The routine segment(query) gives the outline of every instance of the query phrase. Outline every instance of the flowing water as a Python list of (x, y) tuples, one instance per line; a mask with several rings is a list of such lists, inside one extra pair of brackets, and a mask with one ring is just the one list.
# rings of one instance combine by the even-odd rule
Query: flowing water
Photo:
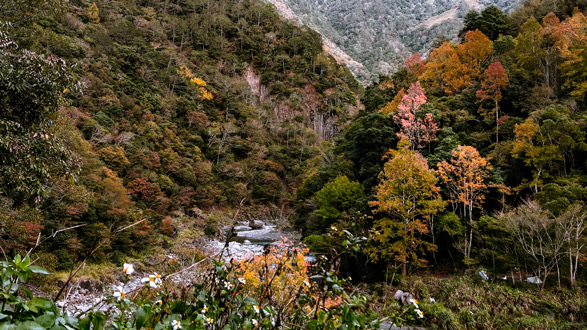
[[(247, 222), (239, 222), (233, 227), (236, 232), (236, 236), (231, 237), (227, 249), (223, 254), (223, 258), (228, 259), (233, 258), (239, 260), (254, 255), (258, 255), (262, 253), (265, 247), (277, 244), (285, 238), (296, 243), (299, 241), (299, 235), (293, 232), (281, 230), (278, 226), (268, 223), (264, 223), (263, 227), (258, 229), (252, 229)], [(224, 248), (226, 243), (216, 240), (212, 240), (207, 247), (212, 252), (218, 253)], [(230, 227), (226, 227), (224, 233), (230, 232)]]
[[(204, 249), (209, 257), (216, 258), (221, 254), (223, 258), (227, 261), (231, 259), (240, 260), (254, 255), (258, 255), (262, 253), (265, 247), (277, 244), (285, 238), (295, 243), (299, 241), (299, 235), (294, 232), (284, 231), (277, 226), (267, 222), (263, 222), (263, 226), (258, 229), (251, 229), (248, 222), (239, 222), (233, 227), (237, 234), (230, 239), (227, 249), (223, 251), (226, 243), (222, 241), (214, 239), (209, 241), (206, 245)], [(89, 292), (80, 288), (79, 285), (73, 285), (72, 289), (67, 291), (63, 299), (57, 302), (58, 306), (71, 315), (78, 315), (89, 310), (113, 311), (113, 306), (107, 303), (103, 292)], [(125, 292), (133, 292), (139, 289), (145, 284), (141, 282), (141, 278), (149, 275), (137, 273), (131, 275), (131, 280), (124, 286)], [(193, 268), (188, 271), (166, 279), (167, 281), (182, 282), (186, 282), (191, 276), (193, 272), (202, 272), (197, 268)], [(113, 292), (119, 283), (104, 284), (107, 292)], [(230, 231), (230, 227), (224, 228), (225, 234)], [(169, 255), (169, 259), (175, 256)]]

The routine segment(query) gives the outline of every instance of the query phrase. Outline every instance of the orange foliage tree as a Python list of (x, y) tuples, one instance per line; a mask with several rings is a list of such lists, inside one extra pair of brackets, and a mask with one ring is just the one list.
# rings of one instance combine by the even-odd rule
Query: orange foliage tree
[[(304, 257), (308, 253), (308, 249), (294, 248), (292, 243), (285, 238), (278, 246), (270, 247), (266, 252), (261, 255), (255, 256), (241, 260), (236, 267), (235, 273), (242, 279), (244, 284), (243, 293), (249, 296), (255, 296), (260, 298), (259, 305), (268, 303), (277, 308), (283, 308), (282, 312), (294, 307), (293, 302), (297, 299), (300, 288), (305, 288), (306, 293), (309, 293), (308, 287), (309, 281), (307, 273), (307, 262)], [(272, 301), (263, 301), (268, 298)]]
[(587, 103), (587, 78), (585, 74), (585, 68), (587, 65), (587, 34), (587, 17), (578, 10), (574, 12), (573, 16), (560, 23), (555, 16), (550, 14), (546, 16), (544, 20), (545, 28), (550, 33), (554, 40), (554, 46), (558, 51), (562, 59), (560, 66), (561, 73), (564, 82), (562, 87), (566, 90), (579, 102), (584, 104)]
[(501, 63), (498, 61), (490, 64), (488, 68), (485, 71), (481, 81), (481, 89), (477, 91), (476, 95), (481, 100), (492, 100), (494, 106), (492, 110), (488, 112), (481, 107), (479, 109), (482, 114), (491, 115), (495, 114), (496, 124), (496, 143), (499, 142), (499, 126), (500, 122), (499, 111), (499, 102), (502, 98), (502, 90), (508, 85), (509, 81), (508, 76), (505, 69)]
[(426, 67), (425, 66), (424, 60), (422, 58), (420, 54), (417, 53), (412, 55), (412, 56), (405, 60), (404, 64), (409, 75), (412, 77), (417, 79), (420, 75), (424, 73)]
[(439, 88), (449, 95), (453, 95), (459, 93), (466, 88), (471, 86), (472, 81), (479, 80), (483, 71), (483, 66), (485, 62), (493, 52), (493, 47), (491, 42), (480, 30), (466, 32), (465, 38), (465, 42), (455, 47), (449, 43), (445, 43), (431, 53), (428, 61), (426, 64), (426, 71), (422, 74), (421, 78), (429, 84), (433, 88)]
[(369, 249), (371, 257), (376, 260), (381, 259), (389, 259), (401, 263), (403, 275), (407, 273), (407, 263), (415, 267), (425, 264), (425, 260), (419, 257), (422, 252), (429, 251), (435, 251), (437, 247), (433, 244), (422, 240), (421, 236), (429, 231), (427, 224), (428, 219), (444, 208), (444, 203), (439, 195), (439, 189), (436, 185), (437, 179), (433, 170), (428, 167), (426, 159), (416, 151), (411, 150), (407, 139), (403, 138), (398, 145), (398, 150), (389, 150), (391, 158), (384, 166), (384, 170), (380, 175), (382, 180), (376, 188), (376, 200), (369, 203), (375, 208), (374, 212), (384, 212), (392, 217), (377, 220), (373, 226), (372, 239), (373, 244)]
[(472, 245), (474, 224), (473, 215), (474, 208), (481, 206), (487, 186), (484, 182), (491, 170), (491, 166), (485, 158), (481, 157), (477, 149), (471, 146), (459, 146), (452, 153), (452, 159), (438, 163), (438, 168), (437, 172), (441, 179), (446, 184), (450, 202), (452, 203), (455, 210), (461, 210), (463, 216), (468, 219), (468, 232), (465, 237), (463, 250), (466, 260), (470, 260), (470, 254)]

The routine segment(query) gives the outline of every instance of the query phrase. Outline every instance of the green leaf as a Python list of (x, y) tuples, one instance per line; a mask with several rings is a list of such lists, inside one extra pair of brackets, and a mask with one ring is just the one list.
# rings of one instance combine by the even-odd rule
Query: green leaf
[(79, 321), (79, 330), (91, 330), (91, 321), (89, 316), (88, 316)]
[(27, 321), (18, 325), (15, 329), (20, 330), (47, 330), (45, 329), (47, 328), (43, 327), (37, 323), (32, 321)]
[(135, 313), (136, 329), (139, 330), (140, 330), (147, 321), (148, 319), (148, 315), (145, 310), (141, 307), (137, 309)]
[(244, 299), (244, 303), (247, 305), (257, 305), (257, 301), (253, 298), (251, 297), (247, 297)]
[(46, 329), (48, 329), (52, 327), (55, 323), (56, 316), (52, 313), (46, 313), (34, 319), (34, 321)]
[(38, 308), (44, 310), (49, 310), (53, 309), (54, 305), (54, 303), (50, 300), (46, 298), (32, 298), (27, 304), (28, 307), (32, 309), (36, 309)]
[(34, 273), (39, 274), (50, 275), (51, 273), (45, 269), (39, 266), (32, 265), (31, 267), (30, 265), (30, 270)]

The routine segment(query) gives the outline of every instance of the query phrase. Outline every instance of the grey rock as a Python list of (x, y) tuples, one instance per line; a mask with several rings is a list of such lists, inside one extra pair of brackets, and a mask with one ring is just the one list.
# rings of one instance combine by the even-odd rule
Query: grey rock
[(401, 301), (401, 303), (405, 305), (410, 303), (410, 300), (413, 299), (413, 295), (408, 292), (405, 292), (401, 290), (397, 290), (395, 294), (394, 295), (394, 299)]
[(83, 280), (79, 282), (80, 289), (81, 288), (87, 292), (98, 293), (102, 293), (104, 290), (103, 284), (101, 282), (90, 280)]
[(257, 220), (251, 220), (253, 219), (249, 220), (249, 227), (252, 229), (259, 229), (263, 228), (264, 224), (263, 221)]

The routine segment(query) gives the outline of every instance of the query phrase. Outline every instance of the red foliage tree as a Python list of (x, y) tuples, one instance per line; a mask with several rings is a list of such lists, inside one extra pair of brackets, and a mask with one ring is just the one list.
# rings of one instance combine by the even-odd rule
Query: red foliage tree
[(138, 200), (142, 200), (149, 203), (154, 201), (158, 195), (162, 195), (161, 189), (157, 186), (151, 183), (145, 178), (138, 178), (128, 183), (128, 190), (130, 194), (133, 198)]
[(480, 112), (486, 114), (495, 114), (496, 124), (496, 142), (499, 142), (498, 136), (500, 120), (499, 113), (499, 102), (502, 98), (502, 90), (508, 85), (509, 81), (508, 76), (502, 64), (498, 61), (490, 64), (489, 66), (485, 71), (481, 81), (481, 89), (477, 91), (476, 95), (481, 100), (492, 100), (494, 104), (493, 109), (488, 112), (481, 108), (480, 107)]
[(422, 142), (430, 143), (432, 141), (436, 140), (436, 134), (438, 130), (434, 117), (429, 113), (422, 119), (415, 115), (422, 105), (426, 103), (427, 99), (424, 90), (421, 86), (419, 80), (416, 83), (411, 85), (397, 108), (397, 112), (392, 119), (400, 126), (401, 130), (397, 135), (401, 138), (406, 137), (412, 145), (412, 151), (416, 148), (422, 148)]
[(412, 55), (412, 56), (405, 60), (404, 64), (406, 68), (406, 69), (411, 76), (416, 78), (423, 74), (425, 70), (425, 66), (424, 61), (421, 56), (421, 55), (417, 53)]
[(161, 233), (170, 237), (172, 237), (174, 233), (174, 228), (172, 219), (169, 217), (167, 217), (162, 221), (160, 229)]

